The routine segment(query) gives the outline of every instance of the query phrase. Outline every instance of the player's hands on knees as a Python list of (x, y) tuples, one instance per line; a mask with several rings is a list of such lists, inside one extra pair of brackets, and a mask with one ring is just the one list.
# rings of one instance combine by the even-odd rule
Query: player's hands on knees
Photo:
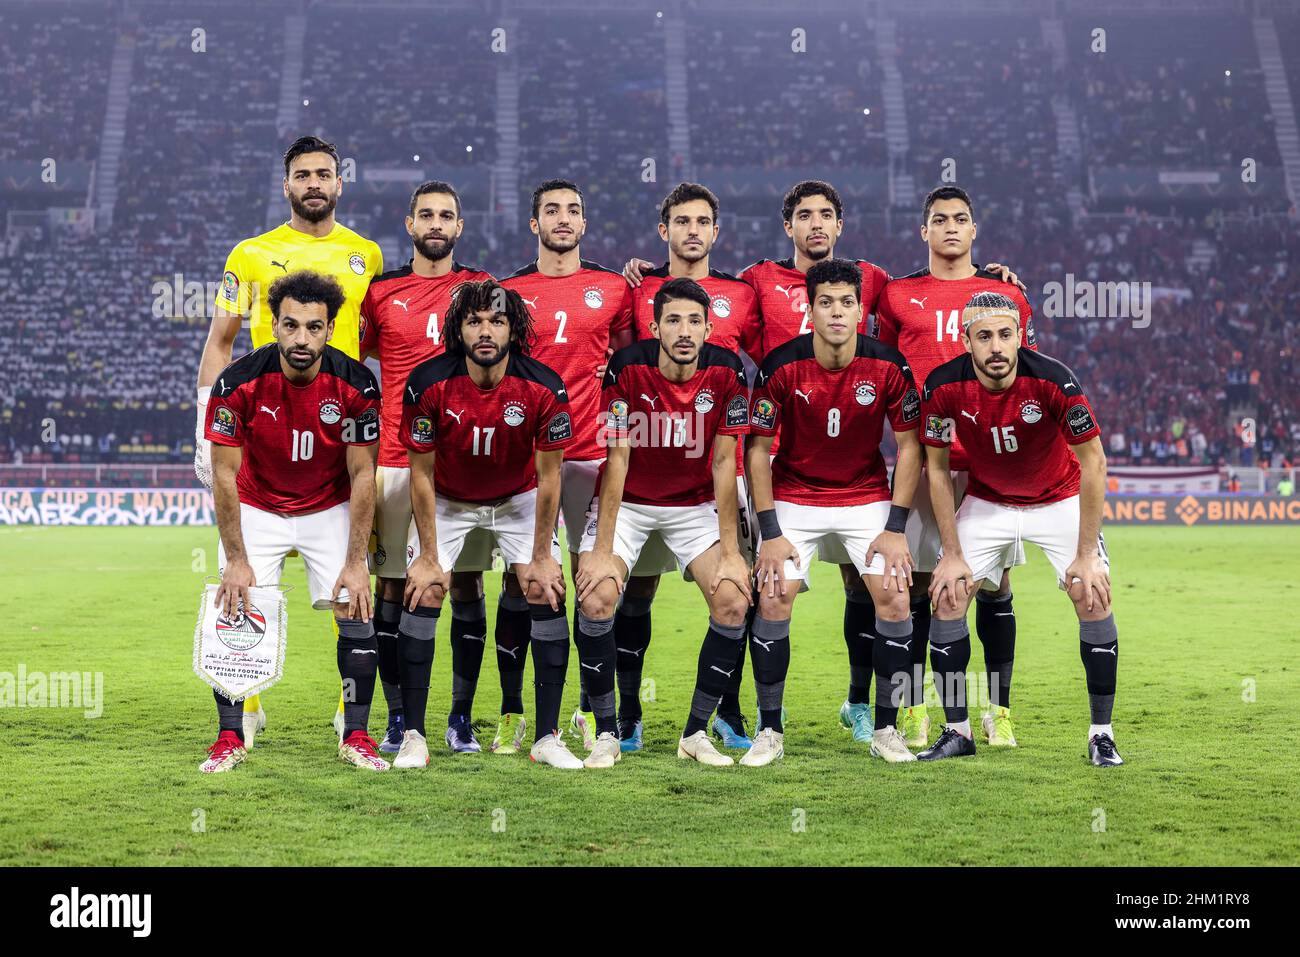
[(782, 536), (761, 543), (755, 570), (757, 584), (760, 594), (766, 586), (768, 598), (786, 595), (786, 580), (783, 573), (783, 567), (786, 560), (792, 561), (797, 568), (802, 566), (797, 551), (786, 537)]
[(431, 592), (429, 596), (440, 603), (444, 600), (450, 586), (450, 575), (441, 567), (436, 558), (427, 552), (423, 552), (409, 565), (406, 574), (406, 584), (404, 594), (404, 602), (408, 610), (413, 611), (418, 607), (427, 590)]
[(1064, 576), (1068, 586), (1068, 594), (1076, 603), (1083, 602), (1090, 613), (1097, 609), (1103, 612), (1109, 611), (1111, 602), (1111, 588), (1108, 571), (1096, 554), (1087, 556), (1077, 556), (1066, 570)]
[(346, 589), (348, 593), (347, 614), (348, 619), (367, 621), (373, 616), (373, 602), (370, 590), (370, 578), (365, 560), (346, 563), (334, 585), (331, 600), (338, 604), (340, 591)]
[(227, 561), (220, 585), (215, 595), (214, 606), (219, 608), (225, 617), (232, 618), (238, 613), (241, 601), (245, 609), (251, 606), (248, 588), (256, 586), (255, 574), (246, 559), (232, 559)]
[(748, 565), (743, 557), (737, 552), (722, 554), (717, 565), (710, 587), (710, 595), (715, 595), (723, 581), (731, 581), (738, 587), (747, 600), (752, 602), (751, 573)]
[(884, 586), (887, 590), (894, 587), (900, 592), (908, 591), (913, 583), (912, 573), (914, 564), (904, 533), (883, 531), (873, 540), (866, 555), (866, 564), (869, 568), (875, 556), (880, 555), (885, 561)]
[(558, 611), (558, 604), (565, 599), (566, 588), (562, 568), (552, 555), (535, 557), (524, 569), (521, 578), (521, 584), (525, 593), (531, 595), (540, 594), (539, 602), (546, 602), (553, 611)]
[(654, 268), (654, 263), (642, 259), (632, 258), (625, 265), (623, 272), (623, 276), (634, 289), (641, 284), (644, 272), (648, 271)]
[(624, 591), (622, 577), (612, 552), (592, 551), (581, 553), (579, 557), (579, 569), (575, 579), (578, 590), (578, 601), (583, 601), (607, 578), (612, 578), (620, 594)]
[(986, 264), (983, 268), (992, 273), (998, 274), (1003, 282), (1012, 283), (1016, 285), (1023, 291), (1027, 291), (1026, 286), (1010, 268), (1000, 264), (991, 262)]
[(956, 611), (965, 606), (974, 590), (973, 573), (962, 557), (951, 555), (943, 555), (931, 576), (929, 595), (935, 609)]

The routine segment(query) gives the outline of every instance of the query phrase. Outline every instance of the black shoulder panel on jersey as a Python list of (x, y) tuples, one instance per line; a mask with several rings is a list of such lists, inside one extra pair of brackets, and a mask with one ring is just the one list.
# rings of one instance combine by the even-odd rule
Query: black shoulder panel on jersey
[(657, 366), (660, 343), (657, 338), (648, 338), (638, 340), (614, 353), (608, 362), (604, 385), (609, 385), (627, 366), (640, 365)]
[(857, 339), (856, 356), (876, 359), (894, 364), (907, 374), (911, 375), (911, 368), (903, 354), (896, 348), (883, 343), (866, 335), (859, 333)]
[(711, 268), (709, 271), (709, 277), (715, 279), (734, 282), (744, 282), (736, 276), (721, 270)]
[[(369, 368), (358, 360), (351, 357), (337, 348), (327, 344), (322, 357), (321, 371), (331, 375), (346, 382), (359, 392), (377, 398), (379, 394), (378, 382)], [(374, 391), (367, 392), (368, 388)]]
[(596, 271), (610, 273), (621, 276), (621, 272), (606, 267), (596, 262), (583, 259), (579, 259), (581, 268)]
[(559, 374), (539, 360), (512, 350), (506, 370), (506, 375), (514, 375), (526, 380), (536, 382), (544, 386), (559, 400), (566, 403), (570, 400), (563, 381)]
[(935, 368), (927, 378), (924, 384), (924, 395), (927, 399), (932, 395), (933, 391), (943, 385), (969, 380), (977, 379), (970, 353), (965, 353), (950, 360)]
[(509, 280), (538, 272), (536, 261), (533, 261), (515, 271), (505, 278)]
[(795, 265), (793, 257), (790, 258), (776, 261), (774, 264), (786, 269), (794, 269)]
[(281, 372), (278, 348), (274, 341), (247, 353), (235, 360), (220, 373), (212, 388), (212, 397), (219, 398), (230, 395), (241, 385), (250, 382), (263, 375)]
[(928, 277), (932, 274), (927, 266), (914, 272), (900, 277), (896, 277), (893, 281), (912, 279), (919, 279)]
[(740, 272), (744, 273), (755, 268), (771, 261), (767, 259), (761, 259), (742, 268)]
[(762, 384), (772, 377), (780, 367), (789, 363), (814, 357), (812, 332), (795, 337), (772, 350), (763, 358), (757, 384)]
[(403, 265), (391, 270), (386, 271), (372, 278), (371, 285), (386, 281), (407, 277), (413, 273), (413, 261), (409, 260)]
[(649, 271), (642, 274), (645, 277), (670, 278), (669, 269), (669, 265), (666, 261), (664, 264)]
[(459, 375), (467, 375), (468, 373), (463, 357), (453, 356), (444, 353), (426, 360), (415, 367), (409, 375), (403, 397), (403, 403), (407, 405), (414, 404), (429, 387), (437, 382), (444, 381)]
[(1077, 395), (1081, 394), (1082, 389), (1078, 379), (1064, 363), (1043, 353), (1020, 347), (1018, 351), (1018, 374), (1049, 381), (1057, 385), (1064, 393)]
[(734, 369), (743, 372), (743, 363), (738, 354), (733, 351), (706, 341), (702, 346), (699, 358), (699, 367), (720, 366)]

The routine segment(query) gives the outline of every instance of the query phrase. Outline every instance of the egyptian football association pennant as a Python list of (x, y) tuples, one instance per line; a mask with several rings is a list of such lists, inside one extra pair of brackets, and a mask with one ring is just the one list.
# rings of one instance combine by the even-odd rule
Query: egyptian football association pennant
[(235, 702), (264, 691), (282, 679), (287, 625), (287, 604), (284, 592), (275, 587), (253, 587), (249, 589), (250, 600), (247, 607), (240, 601), (235, 616), (227, 617), (213, 603), (219, 585), (209, 583), (203, 589), (195, 631), (193, 665), (195, 673), (213, 688)]

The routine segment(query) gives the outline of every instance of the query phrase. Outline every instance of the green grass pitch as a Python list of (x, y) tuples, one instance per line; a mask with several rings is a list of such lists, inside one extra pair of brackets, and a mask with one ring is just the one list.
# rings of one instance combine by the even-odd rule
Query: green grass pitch
[[(710, 769), (675, 758), (675, 742), (686, 713), (706, 613), (695, 587), (665, 579), (656, 608), (645, 677), (654, 679), (655, 700), (646, 702), (646, 749), (605, 772), (564, 772), (532, 765), (525, 756), (450, 756), (440, 742), (451, 683), (445, 623), (440, 625), (429, 720), (434, 759), (424, 772), (368, 774), (338, 762), (330, 725), (339, 686), (328, 623), (308, 608), (301, 562), (291, 558), (289, 647), (285, 678), (263, 698), (270, 722), (247, 762), (232, 773), (208, 777), (196, 771), (216, 728), (211, 693), (190, 670), (195, 604), (203, 576), (215, 572), (215, 531), (202, 529), (24, 528), (0, 528), (5, 587), (0, 592), (0, 672), (103, 672), (103, 714), (87, 720), (80, 709), (0, 708), (0, 864), (292, 865), (363, 864), (825, 864), (1248, 865), (1300, 863), (1300, 822), (1292, 804), (1299, 767), (1288, 715), (1300, 697), (1294, 528), (1109, 528), (1122, 654), (1115, 724), (1126, 767), (1094, 770), (1083, 758), (1087, 711), (1074, 617), (1038, 550), (1014, 576), (1019, 635), (1013, 705), (1021, 747), (933, 765), (886, 766), (850, 740), (835, 718), (848, 681), (838, 572), (822, 564), (795, 608), (785, 760), (765, 769)], [(494, 655), (487, 654), (474, 713), (489, 740), (499, 702)], [(566, 697), (566, 716), (578, 697), (574, 653)], [(371, 733), (382, 731), (386, 711), (378, 692)], [(743, 701), (753, 714), (752, 681), (747, 673)], [(971, 664), (983, 666), (977, 640)]]

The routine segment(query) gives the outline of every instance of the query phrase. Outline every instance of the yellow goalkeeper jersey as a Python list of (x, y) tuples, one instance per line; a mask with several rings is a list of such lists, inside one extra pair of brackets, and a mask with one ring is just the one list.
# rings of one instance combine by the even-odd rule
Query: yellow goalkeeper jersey
[(360, 330), (359, 310), (371, 278), (384, 270), (379, 245), (336, 222), (330, 234), (317, 238), (296, 230), (286, 223), (260, 235), (241, 241), (229, 255), (215, 305), (233, 314), (249, 316), (252, 347), (256, 348), (274, 340), (273, 319), (268, 303), (269, 289), (276, 279), (291, 272), (307, 269), (333, 276), (343, 288), (346, 298), (336, 318), (331, 344), (353, 358), (359, 358)]

